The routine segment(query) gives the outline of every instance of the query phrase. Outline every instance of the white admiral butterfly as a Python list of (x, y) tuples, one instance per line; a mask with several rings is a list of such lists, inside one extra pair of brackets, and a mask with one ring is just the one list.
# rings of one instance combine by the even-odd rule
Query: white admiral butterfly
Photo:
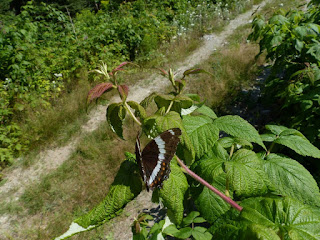
[(178, 128), (174, 128), (166, 131), (162, 133), (158, 136), (149, 142), (141, 153), (141, 148), (140, 144), (139, 135), (137, 136), (135, 149), (136, 157), (137, 162), (140, 169), (140, 173), (148, 191), (152, 190), (156, 187), (161, 188), (164, 180), (168, 178), (170, 171), (170, 162), (176, 152), (177, 146), (180, 140), (181, 130)]

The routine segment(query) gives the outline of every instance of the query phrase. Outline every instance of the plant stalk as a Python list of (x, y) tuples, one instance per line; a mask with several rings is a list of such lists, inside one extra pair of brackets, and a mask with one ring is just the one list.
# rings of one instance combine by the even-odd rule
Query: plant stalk
[(229, 186), (229, 180), (227, 176), (226, 181), (226, 188), (225, 195), (228, 197), (230, 197)]
[(181, 160), (176, 156), (178, 162), (181, 167), (193, 178), (208, 188), (220, 197), (226, 202), (234, 208), (239, 211), (242, 211), (243, 208), (230, 198), (225, 195), (218, 190), (212, 186), (207, 182), (189, 169), (183, 162), (182, 160)]
[(73, 32), (75, 36), (76, 40), (77, 39), (78, 41), (77, 36), (74, 24), (69, 11), (67, 7), (65, 7), (67, 11), (71, 25), (72, 25)]
[(142, 125), (140, 121), (135, 117), (131, 110), (129, 105), (128, 105), (126, 101), (124, 101), (124, 106), (131, 116), (136, 123), (140, 126)]
[(266, 154), (268, 156), (270, 153), (275, 144), (273, 141), (272, 144), (271, 144), (269, 149), (268, 150)]
[(171, 101), (169, 106), (168, 107), (167, 112), (166, 110), (166, 114), (170, 112), (168, 111), (170, 111), (172, 106), (174, 102), (175, 101)]
[(234, 149), (235, 148), (234, 144), (232, 144), (229, 156), (230, 160), (232, 156), (233, 155)]

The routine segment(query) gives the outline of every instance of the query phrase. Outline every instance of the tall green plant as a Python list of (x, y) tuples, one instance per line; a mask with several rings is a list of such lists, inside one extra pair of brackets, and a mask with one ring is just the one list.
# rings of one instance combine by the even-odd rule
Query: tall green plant
[(320, 44), (319, 40), (320, 32), (320, 10), (318, 5), (313, 1), (315, 5), (310, 5), (307, 11), (291, 11), (285, 12), (282, 10), (272, 16), (269, 20), (265, 20), (263, 16), (257, 16), (253, 22), (253, 31), (249, 37), (250, 40), (258, 41), (260, 48), (260, 54), (266, 51), (268, 60), (271, 60), (271, 68), (272, 72), (266, 83), (265, 94), (269, 102), (272, 102), (279, 113), (277, 117), (280, 123), (286, 124), (299, 130), (305, 134), (310, 141), (320, 147), (320, 122), (318, 121), (320, 112), (319, 96), (320, 88)]
[[(267, 132), (261, 135), (251, 124), (237, 116), (227, 116), (217, 117), (215, 113), (201, 102), (198, 95), (185, 93), (185, 88), (190, 74), (207, 73), (201, 69), (193, 69), (185, 71), (181, 79), (177, 79), (172, 70), (167, 71), (159, 69), (172, 85), (172, 91), (166, 94), (153, 93), (141, 102), (127, 101), (130, 87), (117, 83), (116, 73), (128, 63), (123, 63), (109, 73), (104, 63), (98, 72), (104, 75), (108, 82), (102, 83), (91, 90), (88, 95), (88, 102), (99, 97), (106, 91), (117, 90), (122, 102), (110, 104), (107, 109), (107, 121), (111, 128), (120, 138), (124, 139), (123, 128), (125, 124), (124, 119), (130, 117), (139, 125), (146, 136), (153, 137), (168, 129), (180, 127), (182, 133), (176, 156), (171, 163), (171, 172), (168, 180), (164, 181), (163, 188), (153, 191), (153, 200), (162, 202), (167, 209), (167, 220), (155, 224), (151, 229), (146, 226), (148, 218), (140, 217), (135, 221), (134, 237), (138, 239), (158, 239), (165, 236), (171, 236), (182, 239), (189, 237), (196, 239), (209, 239), (213, 236), (219, 239), (252, 239), (261, 237), (265, 239), (297, 239), (308, 236), (308, 239), (318, 239), (320, 235), (320, 212), (316, 209), (320, 202), (320, 193), (317, 184), (309, 172), (295, 160), (274, 151), (276, 145), (286, 147), (303, 156), (320, 158), (320, 150), (315, 147), (299, 131), (276, 125), (266, 125)], [(57, 239), (64, 239), (79, 232), (92, 229), (104, 223), (114, 216), (142, 190), (142, 182), (138, 175), (138, 171), (133, 154), (128, 153), (123, 165), (132, 164), (126, 175), (121, 171), (113, 184), (125, 181), (130, 182), (129, 186), (123, 183), (120, 188), (112, 188), (104, 201), (89, 213), (75, 220), (70, 227), (69, 231)], [(157, 107), (151, 115), (147, 109), (150, 103)], [(191, 206), (195, 206), (200, 213), (194, 213)], [(206, 227), (196, 225), (207, 221)], [(188, 217), (182, 218), (185, 212), (190, 213)], [(187, 174), (193, 177), (188, 179)]]

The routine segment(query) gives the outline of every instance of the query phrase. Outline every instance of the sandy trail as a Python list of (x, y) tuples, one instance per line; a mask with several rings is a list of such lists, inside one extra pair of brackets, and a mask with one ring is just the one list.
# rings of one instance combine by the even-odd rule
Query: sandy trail
[[(36, 158), (35, 163), (28, 168), (17, 167), (13, 169), (8, 169), (4, 174), (6, 181), (0, 188), (1, 201), (7, 203), (18, 200), (23, 193), (27, 186), (39, 182), (41, 177), (58, 168), (63, 162), (67, 160), (76, 149), (76, 147), (81, 137), (77, 137), (73, 137), (66, 146), (57, 147), (43, 151)], [(259, 4), (254, 6), (247, 12), (238, 16), (230, 22), (220, 34), (213, 34), (204, 36), (202, 46), (177, 66), (175, 73), (179, 76), (186, 70), (191, 68), (196, 65), (209, 58), (212, 53), (218, 48), (222, 47), (228, 37), (232, 34), (235, 29), (244, 24), (249, 23), (257, 9), (261, 9), (266, 4), (272, 0), (267, 0)], [(150, 78), (140, 82), (136, 86), (131, 86), (128, 100), (133, 100), (139, 102), (151, 93), (163, 90), (170, 82), (164, 81), (163, 77), (159, 77), (154, 73)], [(81, 127), (81, 132), (80, 136), (83, 136), (97, 129), (100, 123), (105, 122), (105, 116), (106, 106), (99, 106), (91, 111), (89, 121)], [(125, 239), (122, 234), (127, 234), (123, 229), (129, 229), (132, 222), (131, 216), (121, 223), (121, 227), (113, 229), (115, 239)], [(10, 218), (15, 216), (4, 214), (0, 216), (0, 234), (8, 231), (10, 224)], [(138, 211), (137, 209), (149, 208), (153, 207), (149, 196), (147, 201), (143, 201), (143, 205), (139, 203), (130, 209), (130, 203), (124, 212)], [(111, 102), (116, 102), (121, 100), (116, 96), (111, 99)], [(142, 194), (146, 194), (144, 191)]]

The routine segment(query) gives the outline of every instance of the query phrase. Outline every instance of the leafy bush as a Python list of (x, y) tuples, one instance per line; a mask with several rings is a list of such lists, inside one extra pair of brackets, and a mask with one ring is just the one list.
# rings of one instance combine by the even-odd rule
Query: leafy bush
[[(295, 160), (275, 151), (275, 144), (288, 148), (303, 156), (320, 158), (320, 150), (311, 144), (307, 138), (297, 130), (275, 125), (267, 125), (265, 134), (260, 135), (252, 125), (238, 116), (227, 116), (217, 117), (215, 113), (201, 102), (199, 95), (183, 93), (189, 74), (207, 73), (199, 68), (185, 71), (181, 79), (175, 80), (172, 70), (166, 71), (161, 68), (161, 73), (171, 82), (172, 90), (169, 94), (153, 93), (140, 103), (126, 100), (129, 93), (128, 86), (116, 82), (116, 73), (129, 63), (124, 63), (108, 73), (105, 64), (97, 72), (103, 74), (108, 81), (98, 85), (89, 92), (87, 99), (91, 102), (107, 91), (117, 90), (122, 101), (107, 106), (107, 121), (111, 128), (120, 138), (124, 138), (123, 131), (124, 120), (128, 115), (141, 127), (146, 136), (153, 137), (168, 129), (180, 127), (182, 133), (176, 156), (171, 162), (171, 172), (168, 180), (164, 181), (163, 188), (153, 191), (153, 201), (161, 201), (167, 209), (167, 219), (156, 224), (151, 228), (147, 226), (147, 220), (151, 217), (141, 216), (134, 222), (134, 239), (162, 239), (165, 235), (183, 239), (190, 237), (197, 239), (211, 239), (211, 237), (219, 239), (253, 239), (261, 237), (268, 239), (306, 239), (319, 239), (320, 213), (317, 209), (320, 205), (320, 192), (316, 182), (309, 172)], [(105, 200), (89, 213), (75, 220), (70, 227), (69, 231), (57, 239), (64, 239), (79, 232), (95, 228), (113, 217), (138, 193), (135, 189), (141, 190), (142, 181), (137, 181), (136, 177), (130, 177), (136, 188), (125, 188), (129, 191), (123, 197), (120, 202), (118, 198), (123, 188), (110, 191)], [(114, 182), (127, 181), (129, 175), (138, 174), (137, 165), (132, 162), (134, 154), (126, 153), (127, 159), (122, 164), (134, 164), (127, 173)], [(155, 112), (148, 114), (147, 107), (153, 103), (156, 107)], [(184, 159), (190, 170), (180, 159)], [(200, 213), (193, 211), (194, 205)], [(193, 178), (187, 178), (187, 173)], [(184, 218), (184, 213), (190, 214)]]
[(260, 49), (260, 53), (267, 51), (267, 57), (272, 63), (271, 68), (272, 72), (266, 83), (265, 94), (269, 102), (275, 103), (275, 111), (279, 112), (278, 116), (280, 123), (285, 124), (300, 130), (314, 143), (320, 147), (320, 123), (318, 120), (320, 116), (320, 103), (319, 99), (320, 83), (320, 44), (319, 40), (320, 28), (320, 16), (319, 5), (310, 5), (307, 12), (299, 11), (293, 11), (285, 12), (281, 10), (267, 21), (261, 16), (256, 17), (253, 22), (253, 32), (248, 38), (255, 41), (259, 41)]

